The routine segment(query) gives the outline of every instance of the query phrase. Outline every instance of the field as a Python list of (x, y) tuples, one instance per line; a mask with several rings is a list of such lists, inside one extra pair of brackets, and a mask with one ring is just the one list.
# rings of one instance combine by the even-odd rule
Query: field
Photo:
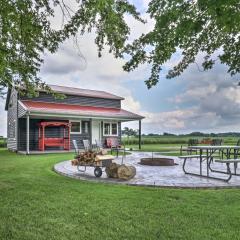
[(155, 239), (239, 239), (240, 230), (238, 225), (240, 221), (239, 208), (240, 191), (236, 189), (222, 190), (189, 190), (134, 187), (105, 184), (89, 183), (67, 178), (54, 173), (52, 169), (54, 163), (73, 158), (72, 154), (55, 154), (30, 156), (16, 155), (1, 148), (0, 153), (0, 240), (7, 240), (23, 240), (68, 239)]
[[(181, 146), (187, 146), (188, 140), (191, 139), (196, 139), (200, 142), (202, 140), (207, 137), (197, 137), (193, 136), (189, 137), (183, 136), (185, 137), (177, 136), (165, 136), (151, 137), (146, 136), (142, 137), (142, 147), (141, 151), (145, 151), (160, 152), (164, 153), (167, 155), (179, 155), (179, 150)], [(138, 150), (138, 138), (136, 137), (129, 137), (131, 138), (123, 137), (123, 142), (127, 148), (135, 150)], [(223, 144), (226, 145), (235, 145), (237, 142), (239, 138), (235, 137), (225, 137), (221, 138), (210, 138), (213, 139), (223, 139)]]
[[(155, 136), (157, 137), (142, 136), (142, 144), (155, 144), (174, 145), (182, 145), (187, 144), (189, 139), (196, 139), (199, 141), (208, 138), (208, 137), (190, 136)], [(209, 137), (210, 139), (222, 139), (225, 145), (231, 144), (230, 145), (236, 144), (236, 142), (240, 139), (237, 137)], [(138, 144), (138, 137), (132, 137), (126, 138), (128, 137), (123, 137), (123, 142), (127, 145), (131, 145)]]

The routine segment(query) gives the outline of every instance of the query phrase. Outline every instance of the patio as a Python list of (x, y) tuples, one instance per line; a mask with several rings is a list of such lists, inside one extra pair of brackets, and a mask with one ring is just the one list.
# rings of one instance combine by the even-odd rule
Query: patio
[[(88, 167), (86, 173), (79, 173), (76, 167), (71, 165), (71, 161), (66, 161), (58, 163), (54, 166), (54, 170), (58, 173), (72, 178), (89, 181), (108, 183), (114, 183), (130, 185), (164, 187), (189, 188), (227, 188), (240, 187), (240, 177), (234, 175), (231, 180), (227, 183), (222, 181), (212, 179), (208, 179), (201, 177), (188, 175), (183, 172), (182, 167), (183, 161), (177, 157), (170, 157), (179, 165), (171, 166), (144, 166), (139, 164), (141, 158), (147, 157), (151, 157), (153, 153), (147, 152), (132, 152), (132, 154), (125, 157), (124, 163), (128, 165), (132, 165), (136, 167), (137, 172), (136, 176), (132, 179), (128, 181), (122, 181), (120, 180), (107, 178), (106, 174), (103, 172), (102, 178), (95, 178), (93, 172), (93, 168)], [(188, 164), (190, 165), (192, 171), (198, 173), (199, 171), (199, 162), (195, 159), (191, 159)], [(219, 163), (213, 165), (219, 170), (225, 170), (227, 165)], [(215, 173), (210, 173), (214, 176), (218, 177), (223, 176), (223, 174)], [(115, 162), (121, 163), (122, 158), (116, 158)], [(163, 155), (156, 154), (157, 157), (161, 157)], [(203, 173), (207, 169), (203, 167)], [(202, 162), (204, 166), (207, 162)]]

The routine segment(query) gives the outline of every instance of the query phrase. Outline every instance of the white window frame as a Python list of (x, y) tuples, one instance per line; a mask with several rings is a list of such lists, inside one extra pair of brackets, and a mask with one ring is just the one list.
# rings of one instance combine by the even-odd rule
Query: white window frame
[[(103, 122), (103, 136), (118, 136), (118, 122)], [(104, 133), (105, 127), (104, 125), (106, 124), (110, 124), (110, 134), (106, 134)], [(112, 134), (112, 124), (117, 124), (117, 133), (116, 134)]]
[(81, 120), (77, 121), (73, 121), (75, 120), (69, 122), (71, 123), (75, 122), (73, 123), (79, 123), (80, 125), (80, 132), (72, 132), (72, 126), (69, 128), (71, 129), (70, 134), (82, 134), (82, 121)]

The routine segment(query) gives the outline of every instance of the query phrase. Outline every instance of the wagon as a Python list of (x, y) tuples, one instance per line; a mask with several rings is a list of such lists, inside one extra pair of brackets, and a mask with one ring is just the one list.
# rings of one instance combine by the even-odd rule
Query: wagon
[(110, 155), (97, 155), (94, 161), (90, 163), (79, 162), (79, 164), (77, 166), (78, 171), (81, 172), (86, 172), (87, 167), (93, 167), (94, 169), (94, 175), (97, 177), (101, 177), (103, 172), (103, 168), (104, 168), (110, 164), (110, 162), (111, 164), (113, 159), (114, 161), (114, 156)]

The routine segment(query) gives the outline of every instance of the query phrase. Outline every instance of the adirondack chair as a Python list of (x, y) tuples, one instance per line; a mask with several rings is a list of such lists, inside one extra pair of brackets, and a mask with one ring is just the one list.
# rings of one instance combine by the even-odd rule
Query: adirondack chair
[(89, 140), (83, 140), (83, 143), (85, 151), (87, 151), (91, 150), (91, 145)]
[(74, 148), (76, 156), (78, 156), (80, 151), (80, 149), (79, 148), (76, 140), (72, 140), (72, 141)]
[(95, 141), (97, 150), (99, 151), (103, 149), (103, 146), (102, 141), (96, 139)]
[(107, 138), (106, 140), (106, 144), (108, 148), (111, 148), (111, 154), (115, 151), (117, 154), (117, 158), (118, 156), (120, 151), (124, 152), (123, 153), (123, 156), (125, 156), (125, 147), (122, 143), (121, 145), (119, 141), (117, 138)]

